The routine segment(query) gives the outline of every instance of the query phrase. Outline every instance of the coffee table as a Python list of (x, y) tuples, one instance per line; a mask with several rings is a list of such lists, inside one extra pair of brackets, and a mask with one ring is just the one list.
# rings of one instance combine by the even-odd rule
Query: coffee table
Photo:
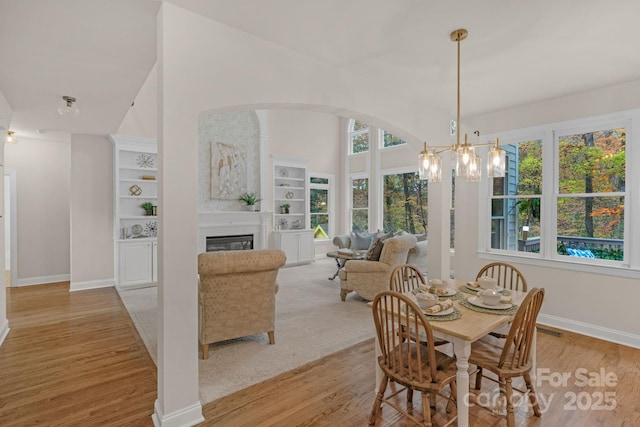
[(366, 256), (366, 251), (356, 252), (352, 254), (344, 254), (337, 251), (331, 251), (326, 254), (327, 257), (334, 258), (337, 265), (337, 269), (334, 275), (328, 278), (330, 280), (334, 280), (338, 276), (339, 272), (345, 265), (348, 260), (363, 260)]

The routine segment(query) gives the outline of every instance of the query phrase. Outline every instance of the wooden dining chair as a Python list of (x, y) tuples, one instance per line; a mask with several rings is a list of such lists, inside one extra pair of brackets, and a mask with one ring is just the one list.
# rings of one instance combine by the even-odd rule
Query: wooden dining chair
[(535, 415), (540, 417), (541, 413), (535, 393), (530, 374), (532, 366), (532, 345), (536, 328), (536, 320), (544, 299), (544, 288), (533, 288), (528, 294), (520, 306), (512, 323), (506, 340), (501, 339), (488, 335), (472, 343), (469, 363), (477, 366), (475, 389), (481, 390), (484, 369), (497, 375), (501, 393), (504, 393), (506, 400), (506, 409), (507, 427), (515, 427), (515, 419), (514, 415), (512, 377), (523, 377)]
[(403, 264), (394, 268), (390, 277), (390, 289), (402, 293), (410, 292), (415, 289), (419, 289), (420, 285), (426, 285), (426, 281), (422, 273), (418, 269), (418, 268), (410, 264)]
[[(394, 268), (390, 277), (390, 290), (402, 293), (407, 293), (420, 288), (420, 285), (426, 285), (426, 281), (423, 275), (416, 266), (409, 264), (403, 264)], [(439, 346), (449, 344), (446, 340), (437, 339), (433, 341), (435, 346)], [(411, 402), (413, 398), (413, 390), (409, 388), (407, 391), (407, 402)], [(419, 342), (424, 345), (428, 345), (428, 342), (425, 336), (420, 336)], [(412, 334), (410, 339), (416, 342), (416, 336)], [(435, 408), (435, 399), (431, 399), (431, 405)]]
[(527, 292), (527, 283), (524, 276), (516, 267), (504, 262), (495, 262), (486, 265), (479, 271), (476, 277), (476, 282), (481, 276), (486, 276), (498, 279), (498, 286), (513, 290)]
[[(486, 265), (479, 271), (476, 277), (476, 282), (481, 276), (486, 276), (496, 278), (498, 282), (497, 284), (503, 288), (513, 290), (525, 292), (527, 291), (527, 283), (524, 276), (516, 267), (504, 262), (495, 262)], [(508, 331), (508, 324), (490, 333), (492, 335), (499, 338), (506, 338)]]
[[(456, 391), (456, 359), (436, 350), (433, 346), (426, 346), (410, 339), (410, 331), (425, 335), (430, 343), (434, 341), (431, 326), (418, 306), (407, 296), (395, 291), (384, 291), (376, 295), (373, 301), (373, 317), (381, 354), (378, 358), (378, 364), (384, 374), (370, 416), (369, 425), (374, 425), (383, 402), (417, 423), (426, 426), (432, 426), (431, 418), (430, 395), (435, 394), (440, 395), (455, 403)], [(407, 408), (403, 409), (395, 403), (393, 397), (405, 389), (421, 392), (423, 420), (419, 420), (408, 411), (412, 402), (407, 402)], [(385, 391), (390, 380), (404, 387), (385, 398)], [(443, 389), (449, 384), (451, 391), (450, 396), (444, 396)], [(458, 416), (453, 416), (446, 425), (455, 421)], [(447, 413), (451, 410), (453, 404), (447, 404)]]

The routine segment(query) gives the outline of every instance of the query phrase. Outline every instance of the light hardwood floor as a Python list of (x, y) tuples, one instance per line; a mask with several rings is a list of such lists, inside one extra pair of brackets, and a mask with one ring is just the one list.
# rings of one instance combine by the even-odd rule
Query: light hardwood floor
[[(0, 350), (0, 426), (152, 426), (151, 415), (156, 394), (156, 370), (115, 290), (106, 289), (68, 293), (68, 283), (8, 289), (8, 316), (12, 330)], [(373, 340), (369, 340), (211, 403), (204, 407), (205, 426), (365, 426), (374, 399)], [(564, 331), (561, 337), (538, 333), (538, 367), (557, 374), (572, 374), (564, 386), (555, 386), (548, 381), (542, 380), (536, 390), (543, 400), (543, 418), (535, 418), (527, 407), (517, 409), (517, 426), (640, 426), (640, 409), (636, 403), (640, 395), (640, 351)], [(617, 375), (617, 386), (580, 386), (582, 376), (575, 371), (582, 368), (588, 373), (608, 373)], [(472, 426), (504, 426), (506, 421), (478, 408), (471, 408)], [(377, 426), (407, 426), (412, 425), (386, 405)], [(607, 399), (616, 403), (615, 410), (587, 409), (608, 406), (599, 396), (605, 392), (614, 393)], [(419, 396), (414, 396), (414, 414), (421, 414)], [(484, 380), (483, 387), (492, 389), (492, 382)], [(433, 420), (443, 421), (439, 413)], [(443, 413), (441, 401), (437, 409)]]

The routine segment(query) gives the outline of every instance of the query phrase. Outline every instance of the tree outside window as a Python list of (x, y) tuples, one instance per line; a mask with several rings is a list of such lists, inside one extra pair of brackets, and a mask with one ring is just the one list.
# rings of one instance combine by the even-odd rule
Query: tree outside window
[(385, 232), (403, 230), (413, 234), (426, 233), (428, 212), (427, 205), (427, 180), (420, 180), (417, 172), (410, 172), (408, 173), (392, 174), (383, 176), (383, 228)]
[(319, 240), (324, 239), (328, 239), (331, 234), (330, 226), (329, 203), (329, 199), (330, 183), (328, 178), (316, 177), (311, 176), (310, 179), (310, 217), (311, 227), (314, 231), (314, 239)]
[(383, 147), (390, 147), (399, 145), (406, 144), (406, 142), (399, 138), (386, 131), (383, 131)]

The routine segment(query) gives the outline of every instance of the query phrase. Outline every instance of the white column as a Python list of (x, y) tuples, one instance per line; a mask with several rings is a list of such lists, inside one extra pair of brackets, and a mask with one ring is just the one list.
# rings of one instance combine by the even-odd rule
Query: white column
[(191, 111), (188, 104), (179, 91), (179, 58), (174, 57), (179, 50), (176, 34), (176, 19), (171, 20), (171, 12), (176, 9), (163, 2), (158, 17), (158, 166), (159, 179), (158, 258), (159, 262), (158, 275), (158, 392), (153, 419), (155, 426), (191, 426), (203, 421), (201, 404), (199, 400), (197, 327), (198, 323), (197, 284), (197, 248), (198, 222), (197, 217), (198, 181), (198, 155), (197, 112)]

